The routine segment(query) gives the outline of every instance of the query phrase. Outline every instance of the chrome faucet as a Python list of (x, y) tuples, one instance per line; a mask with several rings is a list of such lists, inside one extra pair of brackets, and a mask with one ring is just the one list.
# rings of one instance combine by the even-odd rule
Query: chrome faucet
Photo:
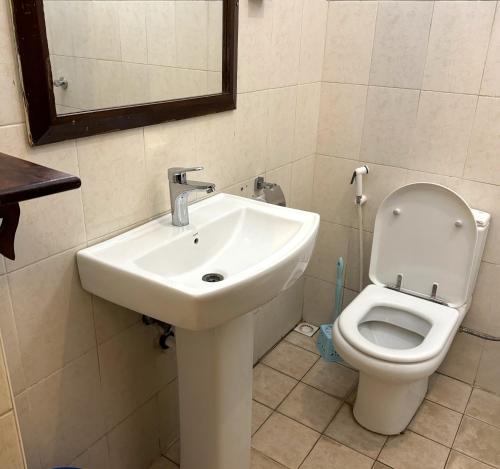
[(215, 184), (195, 181), (187, 181), (186, 172), (198, 171), (203, 170), (203, 167), (194, 167), (188, 168), (174, 167), (169, 169), (168, 173), (170, 196), (170, 200), (172, 211), (172, 224), (175, 226), (185, 226), (189, 224), (188, 201), (188, 196), (190, 192), (199, 191), (209, 193), (215, 192)]

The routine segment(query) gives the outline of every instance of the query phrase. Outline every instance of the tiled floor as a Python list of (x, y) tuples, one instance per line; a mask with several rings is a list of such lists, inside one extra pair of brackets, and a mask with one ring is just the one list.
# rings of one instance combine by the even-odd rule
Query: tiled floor
[[(292, 332), (264, 357), (254, 370), (252, 441), (252, 469), (433, 469), (483, 469), (500, 468), (500, 397), (444, 375), (436, 373), (431, 379), (427, 397), (408, 428), (403, 434), (389, 438), (366, 430), (357, 424), (351, 414), (357, 381), (357, 372), (338, 364), (327, 363), (317, 354), (314, 339)], [(164, 462), (158, 462), (154, 469), (171, 469), (179, 460), (178, 444), (174, 444)]]

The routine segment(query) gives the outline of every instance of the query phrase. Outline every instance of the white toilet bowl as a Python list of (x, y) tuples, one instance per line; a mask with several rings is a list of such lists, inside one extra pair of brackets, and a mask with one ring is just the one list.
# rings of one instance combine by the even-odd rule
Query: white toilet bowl
[(477, 275), (489, 224), (489, 215), (472, 209), (455, 193), (439, 185), (419, 183), (403, 187), (392, 193), (381, 205), (377, 214), (370, 267), (370, 278), (374, 283), (363, 290), (342, 313), (335, 323), (333, 330), (333, 340), (336, 349), (345, 361), (360, 371), (360, 376), (354, 411), (355, 419), (367, 429), (384, 434), (398, 434), (406, 428), (425, 396), (429, 377), (441, 364), (468, 309)]

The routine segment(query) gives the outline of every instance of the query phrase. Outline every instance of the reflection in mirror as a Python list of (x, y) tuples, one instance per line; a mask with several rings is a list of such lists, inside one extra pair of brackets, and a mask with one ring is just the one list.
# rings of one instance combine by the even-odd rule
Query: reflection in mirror
[(223, 0), (90, 0), (43, 0), (57, 115), (214, 94), (222, 92), (222, 68)]

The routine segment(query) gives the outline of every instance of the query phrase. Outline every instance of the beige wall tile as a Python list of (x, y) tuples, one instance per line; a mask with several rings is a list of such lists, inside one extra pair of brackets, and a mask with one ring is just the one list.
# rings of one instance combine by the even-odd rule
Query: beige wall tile
[(161, 453), (166, 454), (167, 450), (179, 437), (179, 399), (178, 382), (177, 380), (173, 380), (158, 393), (160, 439)]
[(413, 130), (416, 120), (419, 97), (419, 91), (392, 88), (370, 87), (368, 91), (360, 159), (365, 161), (398, 166), (404, 168), (408, 167), (408, 161)]
[(8, 63), (13, 64), (15, 56), (14, 53), (14, 41), (13, 39), (14, 35), (12, 26), (10, 4), (6, 1), (2, 1), (0, 4), (0, 48), (3, 52), (0, 58), (0, 63)]
[(498, 359), (500, 351), (500, 342), (485, 342), (476, 379), (476, 385), (488, 391), (498, 394), (500, 394), (500, 370), (498, 366)]
[(445, 359), (439, 368), (440, 372), (448, 376), (458, 379), (467, 383), (472, 384), (474, 381), (479, 364), (483, 344), (481, 339), (474, 336), (458, 332)]
[(312, 207), (313, 211), (318, 212), (323, 220), (348, 226), (356, 226), (357, 221), (352, 189), (349, 185), (354, 169), (360, 165), (359, 161), (329, 157), (318, 155), (316, 159), (313, 193), (313, 202)]
[(39, 446), (42, 467), (51, 467), (69, 463), (78, 455), (88, 448), (104, 434), (105, 426), (100, 388), (98, 362), (96, 350), (94, 349), (32, 387), (28, 391), (28, 397), (31, 408), (31, 416)]
[(95, 346), (95, 340), (90, 295), (81, 288), (75, 259), (76, 250), (71, 250), (9, 274), (9, 282), (24, 371), (27, 385), (33, 384), (57, 370)]
[(498, 149), (500, 146), (500, 98), (494, 98), (480, 97), (479, 99), (466, 165), (465, 163), (464, 177), (470, 179), (493, 184), (500, 185), (500, 159), (498, 156)]
[(8, 369), (12, 387), (15, 396), (24, 389), (26, 384), (22, 364), (18, 335), (13, 313), (8, 284), (7, 277), (0, 277), (0, 330), (2, 335)]
[(315, 155), (297, 161), (292, 164), (291, 193), (290, 201), (288, 205), (293, 208), (304, 210), (311, 210), (314, 180), (314, 175)]
[(429, 92), (423, 91), (420, 97), (415, 134), (409, 161), (409, 168), (422, 171), (426, 171), (443, 175), (456, 176), (461, 177), (465, 163), (477, 100), (477, 96)]
[(442, 469), (446, 462), (450, 450), (444, 446), (425, 438), (410, 431), (408, 431), (400, 435), (389, 438), (379, 457), (380, 461), (395, 469), (419, 469), (423, 467), (427, 469)]
[(257, 401), (271, 408), (275, 409), (284, 399), (295, 386), (297, 384), (297, 380), (266, 366), (262, 364), (258, 364), (254, 369), (253, 374), (253, 398)]
[(152, 64), (174, 66), (176, 65), (176, 49), (175, 26), (175, 2), (166, 2), (147, 2), (146, 7), (147, 47), (148, 59), (148, 63)]
[(22, 454), (22, 449), (19, 442), (17, 425), (16, 424), (14, 412), (10, 412), (0, 417), (0, 434), (2, 437), (2, 444), (0, 447), (0, 466), (5, 468), (14, 469), (23, 469), (27, 466), (25, 466)]
[(324, 51), (328, 10), (328, 3), (323, 0), (305, 0), (304, 4), (301, 34), (300, 65), (299, 74), (299, 83), (305, 83), (318, 82), (321, 80), (323, 64)]
[(372, 468), (373, 460), (336, 442), (326, 438), (322, 437), (307, 457), (301, 468), (306, 469), (314, 469), (322, 467), (327, 467), (333, 469), (351, 468), (366, 469)]
[(245, 92), (265, 89), (268, 88), (269, 80), (269, 72), (272, 65), (269, 45), (271, 41), (273, 24), (273, 14), (274, 2), (271, 0), (263, 0), (258, 2), (250, 1), (240, 3), (239, 14), (238, 55), (238, 88), (240, 92)]
[(473, 391), (465, 412), (468, 415), (482, 421), (500, 428), (500, 396), (493, 394), (477, 388), (476, 387)]
[(312, 155), (316, 152), (317, 140), (317, 135), (321, 94), (321, 83), (313, 83), (297, 86), (297, 97), (294, 141), (294, 150), (293, 155), (294, 159), (298, 159)]
[(303, 6), (305, 0), (273, 0), (273, 27), (272, 31), (271, 42), (267, 45), (270, 49), (270, 55), (271, 65), (269, 69), (269, 87), (272, 88), (293, 85), (298, 83), (299, 73), (300, 47), (300, 36), (299, 32), (301, 28)]
[(82, 179), (82, 191), (86, 228), (88, 239), (93, 239), (109, 232), (148, 218), (152, 215), (150, 199), (151, 190), (146, 183), (146, 171), (144, 153), (144, 141), (142, 128), (128, 131), (79, 140), (77, 144), (80, 172)]
[(459, 427), (462, 418), (462, 414), (451, 410), (440, 405), (426, 400), (424, 400), (417, 412), (414, 416), (408, 427), (412, 431), (444, 445), (448, 447), (452, 445)]
[(16, 414), (18, 418), (25, 456), (28, 469), (42, 469), (39, 448), (39, 440), (32, 410), (28, 397), (28, 392), (24, 391), (15, 397)]
[(360, 426), (356, 421), (353, 415), (351, 406), (344, 403), (342, 407), (328, 427), (325, 432), (326, 435), (343, 444), (371, 458), (376, 459), (380, 452), (387, 438), (387, 437), (367, 430)]
[(268, 91), (269, 120), (269, 124), (267, 144), (267, 151), (266, 170), (273, 169), (283, 165), (292, 161), (293, 153), (296, 108), (297, 96), (297, 87), (288, 87), (275, 89)]
[[(351, 228), (349, 232), (348, 250), (347, 259), (344, 259), (346, 263), (345, 276), (345, 288), (355, 291), (360, 291), (359, 275), (360, 266), (359, 253), (359, 230)], [(373, 234), (370, 232), (363, 231), (363, 287), (371, 283), (369, 276), (369, 268), (371, 257)]]
[(377, 10), (377, 2), (371, 1), (351, 1), (347, 2), (329, 2), (328, 21), (323, 72), (323, 80), (331, 82), (368, 84)]
[(500, 97), (500, 18), (498, 14), (498, 5), (493, 27), (492, 34), (490, 41), (488, 53), (484, 71), (480, 94)]
[(500, 429), (497, 428), (475, 419), (464, 416), (456, 439), (454, 443), (453, 448), (478, 460), (496, 467), (500, 466), (500, 450), (498, 444), (500, 440)]
[[(223, 2), (219, 1), (208, 2), (208, 22), (207, 53), (208, 69), (214, 71), (222, 71), (223, 37)], [(221, 74), (218, 79), (222, 79)]]
[(71, 465), (82, 469), (109, 469), (109, 453), (108, 449), (107, 440), (104, 436), (94, 444), (87, 450), (73, 461), (72, 461)]
[(8, 410), (12, 409), (13, 405), (11, 398), (11, 390), (9, 382), (8, 371), (4, 353), (3, 348), (3, 343), (0, 335), (0, 415), (5, 414)]
[(338, 258), (342, 256), (347, 263), (349, 238), (351, 229), (345, 226), (323, 221), (320, 225), (315, 248), (307, 270), (307, 274), (334, 283), (336, 279), (336, 265)]
[(118, 7), (120, 34), (120, 41), (121, 57), (123, 61), (146, 64), (148, 60), (147, 33), (146, 18), (146, 13), (147, 3), (140, 1), (119, 2)]
[(156, 397), (155, 397), (139, 408), (130, 416), (113, 429), (108, 436), (108, 440), (110, 460), (110, 469), (127, 469), (148, 468), (160, 454), (159, 437), (159, 410)]
[(176, 377), (176, 359), (174, 350), (161, 351), (159, 348), (157, 331), (140, 323), (138, 323), (99, 346), (99, 360), (104, 402), (105, 406), (107, 429), (111, 428), (159, 391)]
[(479, 2), (457, 1), (455, 2), (439, 2), (435, 3), (429, 42), (429, 47), (424, 75), (423, 88), (427, 90), (442, 91), (462, 93), (478, 93), (481, 81), (495, 8), (494, 2)]
[(386, 1), (379, 4), (370, 75), (370, 84), (375, 85), (390, 86), (406, 88), (421, 88), (427, 49), (430, 25), (434, 6), (433, 2), (409, 1)]
[(500, 335), (500, 318), (498, 314), (498, 305), (500, 301), (500, 293), (497, 286), (500, 285), (500, 267), (499, 265), (482, 262), (473, 296), (471, 307), (466, 316), (463, 323), (466, 326), (476, 330), (494, 335)]
[(312, 323), (318, 326), (322, 324), (331, 323), (333, 318), (333, 312), (335, 285), (332, 283), (310, 276), (306, 276), (304, 291), (304, 298), (303, 317), (305, 321)]
[(132, 325), (141, 320), (141, 315), (136, 312), (107, 301), (99, 297), (93, 296), (92, 299), (93, 315), (97, 341), (100, 344), (105, 342)]
[(485, 249), (483, 256), (483, 260), (495, 264), (500, 264), (500, 223), (498, 223), (500, 215), (500, 206), (497, 202), (500, 198), (500, 186), (491, 185), (487, 184), (464, 180), (460, 188), (460, 193), (471, 207), (485, 211), (490, 213), (492, 217)]
[(355, 159), (359, 159), (359, 154), (362, 135), (367, 93), (367, 86), (332, 83), (323, 83), (321, 90), (321, 102), (318, 132), (318, 153), (326, 155)]
[(252, 447), (291, 469), (297, 469), (316, 442), (320, 436), (320, 434), (309, 428), (291, 419), (277, 413), (274, 413), (263, 425), (254, 436), (252, 440)]
[(19, 81), (15, 66), (11, 63), (2, 63), (0, 58), (0, 98), (2, 105), (0, 108), (0, 125), (16, 124), (23, 121), (22, 103), (19, 91)]
[(278, 411), (295, 420), (319, 432), (323, 432), (334, 415), (341, 406), (341, 401), (338, 399), (303, 383), (299, 383), (280, 406)]

